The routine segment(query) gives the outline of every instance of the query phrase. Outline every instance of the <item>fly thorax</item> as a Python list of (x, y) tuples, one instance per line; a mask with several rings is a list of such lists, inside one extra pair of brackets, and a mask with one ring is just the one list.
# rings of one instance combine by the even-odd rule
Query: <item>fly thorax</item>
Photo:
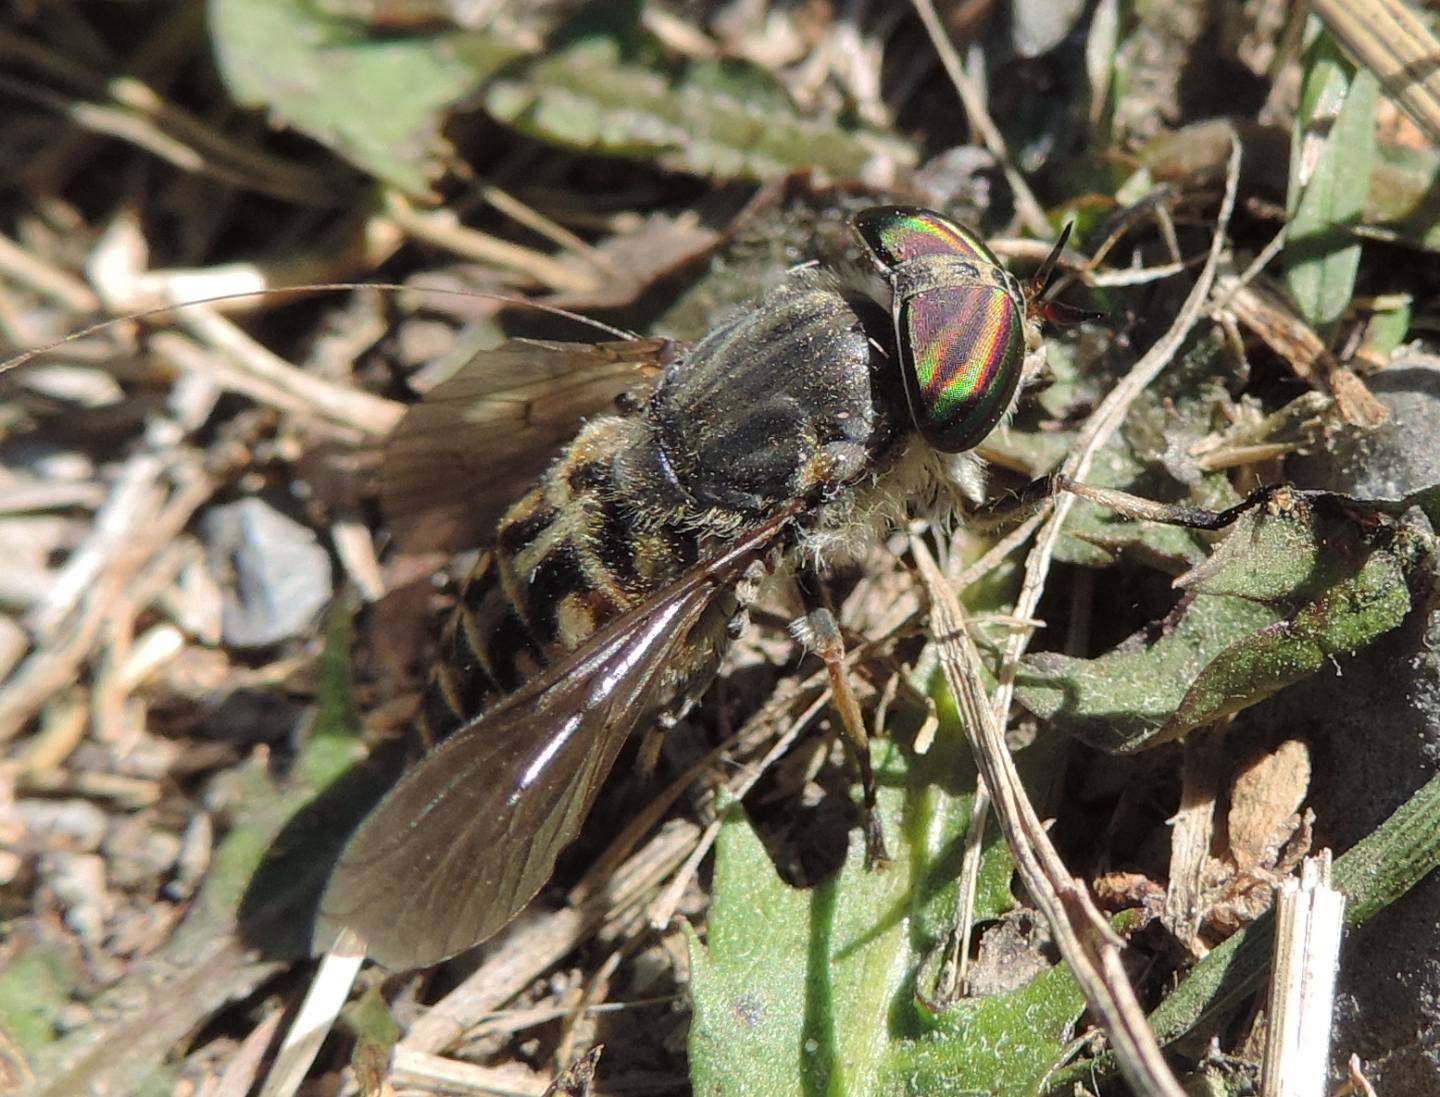
[(719, 328), (666, 371), (647, 412), (673, 480), (701, 507), (733, 511), (754, 521), (790, 500), (811, 498), (861, 477), (872, 461), (887, 425), (882, 395), (876, 392), (875, 350), (860, 314), (830, 280), (812, 271), (797, 271), (743, 314)]

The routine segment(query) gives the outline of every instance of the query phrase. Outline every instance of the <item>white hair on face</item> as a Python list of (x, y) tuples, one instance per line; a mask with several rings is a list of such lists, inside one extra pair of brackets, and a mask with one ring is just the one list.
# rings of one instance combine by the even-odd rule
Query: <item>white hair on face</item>
[(802, 531), (797, 548), (799, 556), (817, 565), (855, 558), (889, 530), (916, 516), (940, 522), (953, 520), (984, 500), (984, 461), (972, 452), (944, 454), (916, 439), (893, 463), (852, 489), (817, 508), (815, 524)]

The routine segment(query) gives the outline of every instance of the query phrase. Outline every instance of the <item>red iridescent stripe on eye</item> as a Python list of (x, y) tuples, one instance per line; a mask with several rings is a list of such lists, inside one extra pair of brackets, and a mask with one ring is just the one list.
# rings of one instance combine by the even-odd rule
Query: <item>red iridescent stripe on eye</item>
[(980, 239), (953, 222), (926, 210), (891, 211), (891, 215), (871, 228), (871, 237), (880, 254), (891, 265), (927, 255), (949, 255), (983, 264), (996, 265), (998, 260)]
[(979, 443), (993, 428), (1008, 408), (1020, 378), (1024, 357), (1023, 321), (1011, 297), (988, 285), (965, 285), (928, 291), (902, 304), (897, 322), (909, 369), (905, 380), (913, 417), (923, 436), (937, 448), (954, 453)]

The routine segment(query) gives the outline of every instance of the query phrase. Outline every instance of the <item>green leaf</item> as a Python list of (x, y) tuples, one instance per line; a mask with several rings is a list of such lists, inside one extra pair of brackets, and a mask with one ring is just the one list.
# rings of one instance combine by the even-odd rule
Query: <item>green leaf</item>
[(51, 1043), (56, 1037), (55, 1024), (62, 1010), (70, 1001), (83, 975), (76, 955), (51, 943), (35, 943), (16, 952), (0, 972), (0, 1028), (20, 1050), (31, 1053)]
[[(1084, 1004), (1067, 971), (1053, 968), (1019, 990), (994, 997), (966, 1000), (934, 1016), (916, 1000), (916, 979), (927, 958), (944, 945), (956, 900), (955, 885), (975, 776), (954, 712), (941, 705), (941, 727), (929, 754), (917, 759), (892, 743), (877, 743), (880, 812), (895, 861), (882, 871), (866, 871), (858, 841), (838, 876), (809, 890), (792, 889), (779, 878), (738, 805), (728, 805), (717, 847), (714, 894), (705, 946), (691, 939), (693, 1018), (690, 1050), (694, 1091), (707, 1097), (738, 1095), (950, 1093), (1029, 1094), (1053, 1063)], [(1002, 842), (992, 836), (984, 855), (977, 919), (996, 918), (1013, 904), (1008, 889), (1011, 866)], [(1056, 738), (1021, 755), (1030, 773), (1055, 766)]]
[(511, 68), (488, 88), (483, 101), (490, 114), (534, 137), (591, 152), (652, 160), (664, 168), (722, 179), (767, 179), (801, 168), (815, 168), (829, 177), (842, 180), (866, 177), (871, 166), (911, 167), (917, 160), (915, 148), (902, 139), (871, 129), (844, 130), (833, 120), (803, 118), (772, 93), (764, 95), (751, 80), (743, 94), (736, 94), (733, 74), (694, 65), (673, 81), (646, 67), (622, 62), (617, 45), (607, 39), (588, 39)]
[(1372, 553), (1356, 576), (1342, 580), (1287, 619), (1244, 636), (1224, 649), (1196, 678), (1179, 707), (1158, 734), (1159, 741), (1178, 737), (1191, 729), (1240, 710), (1320, 670), (1329, 658), (1357, 651), (1400, 624), (1412, 604), (1404, 570), (1397, 556), (1384, 550)]
[(1363, 351), (1373, 359), (1383, 361), (1388, 360), (1407, 338), (1413, 319), (1414, 303), (1407, 297), (1400, 303), (1391, 308), (1378, 309), (1370, 317), (1366, 329)]
[(210, 31), (221, 73), (233, 97), (242, 105), (266, 108), (276, 122), (294, 127), (333, 150), (364, 171), (413, 196), (424, 196), (451, 149), (440, 132), (451, 105), (473, 92), (483, 80), (520, 54), (518, 50), (485, 35), (455, 33), (370, 39), (357, 24), (320, 12), (303, 0), (209, 0)]
[(1027, 709), (1059, 729), (1107, 752), (1127, 752), (1158, 743), (1162, 730), (1184, 702), (1188, 689), (1228, 643), (1277, 621), (1278, 613), (1240, 598), (1201, 596), (1191, 601), (1175, 619), (1160, 624), (1158, 638), (1138, 634), (1104, 655), (1089, 660), (1045, 651), (1026, 658), (1017, 677), (1016, 697)]
[(1440, 250), (1440, 154), (1432, 147), (1411, 148), (1382, 145), (1377, 148), (1377, 156), (1368, 189), (1364, 223), (1409, 244), (1433, 251)]
[(1317, 495), (1313, 504), (1302, 497), (1273, 514), (1258, 506), (1239, 518), (1208, 561), (1178, 581), (1190, 596), (1154, 636), (1139, 635), (1094, 660), (1043, 652), (1027, 659), (1017, 681), (1017, 697), (1033, 712), (1100, 749), (1125, 753), (1180, 737), (1193, 728), (1234, 713), (1319, 670), (1332, 657), (1360, 649), (1399, 624), (1412, 604), (1408, 580), (1414, 561), (1434, 539), (1417, 527), (1365, 517), (1356, 501)]
[(1378, 81), (1366, 70), (1356, 71), (1328, 36), (1318, 33), (1318, 20), (1312, 17), (1314, 40), (1306, 53), (1305, 78), (1291, 143), (1290, 184), (1287, 204), (1290, 215), (1285, 253), (1287, 286), (1303, 317), (1324, 337), (1331, 335), (1352, 299), (1361, 246), (1351, 230), (1362, 222), (1371, 173), (1375, 162), (1375, 111), (1378, 100)]
[(1027, 1097), (1035, 1092), (1063, 1053), (1086, 1002), (1067, 967), (1057, 964), (1017, 991), (996, 996), (963, 1000), (945, 1012), (933, 1033), (897, 1047), (890, 1062), (889, 1087), (874, 1092), (888, 1094), (905, 1093), (932, 1097), (982, 1094), (991, 1097)]

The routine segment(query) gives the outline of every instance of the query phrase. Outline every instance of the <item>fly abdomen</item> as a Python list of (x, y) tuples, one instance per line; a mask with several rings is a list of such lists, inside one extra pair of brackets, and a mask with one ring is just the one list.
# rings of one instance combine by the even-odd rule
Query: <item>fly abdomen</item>
[(700, 534), (665, 522), (624, 484), (616, 455), (631, 447), (654, 448), (643, 423), (608, 416), (590, 422), (527, 494), (512, 506), (499, 523), (494, 543), (462, 584), (459, 601), (441, 637), (439, 658), (423, 703), (417, 729), (425, 749), (563, 655), (575, 650), (599, 628), (683, 576), (698, 560)]

